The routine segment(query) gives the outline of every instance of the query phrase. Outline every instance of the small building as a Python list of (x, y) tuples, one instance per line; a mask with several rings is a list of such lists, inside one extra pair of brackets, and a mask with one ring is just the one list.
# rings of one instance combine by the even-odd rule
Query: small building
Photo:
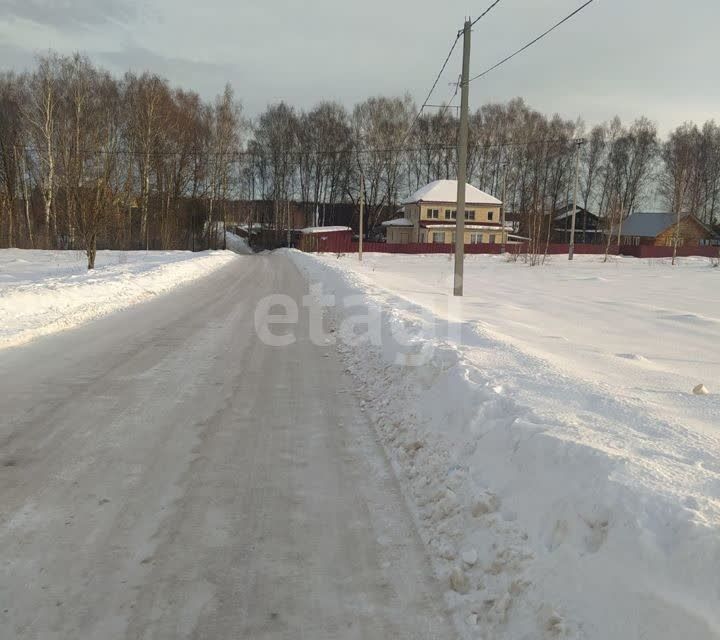
[[(600, 218), (583, 207), (577, 206), (576, 212), (575, 233), (574, 243), (579, 244), (594, 244), (602, 241), (603, 232), (600, 226)], [(573, 205), (570, 203), (554, 211), (553, 219), (552, 240), (554, 243), (569, 244), (572, 233), (572, 223)]]
[[(391, 220), (383, 224), (387, 232), (387, 242), (396, 244), (419, 243), (454, 243), (457, 220), (457, 180), (437, 180), (419, 189), (404, 202), (403, 217)], [(501, 201), (494, 197), (468, 184), (466, 190), (465, 229), (464, 227), (465, 244), (502, 243), (504, 234), (508, 234), (509, 228), (503, 229), (501, 222)]]
[[(634, 212), (623, 221), (620, 230), (621, 237), (620, 244), (632, 246), (650, 245), (655, 246), (673, 246), (675, 242), (677, 222), (677, 213)], [(715, 244), (717, 239), (712, 229), (701, 222), (695, 215), (688, 213), (680, 214), (679, 246), (709, 246)], [(612, 231), (617, 234), (617, 227)]]
[(402, 217), (380, 223), (385, 230), (386, 234), (386, 242), (393, 244), (407, 244), (412, 242), (416, 242), (417, 235), (415, 229), (415, 224), (407, 218)]
[(350, 227), (342, 226), (325, 226), (323, 227), (309, 227), (301, 229), (298, 234), (297, 241), (297, 248), (306, 252), (345, 252), (351, 250), (352, 236), (352, 231)]

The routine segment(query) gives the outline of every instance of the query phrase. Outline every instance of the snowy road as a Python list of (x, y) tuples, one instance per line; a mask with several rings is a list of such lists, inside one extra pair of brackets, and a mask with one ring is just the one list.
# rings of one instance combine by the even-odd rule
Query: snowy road
[(0, 562), (0, 629), (2, 638), (44, 639), (191, 638), (225, 639), (452, 638), (439, 591), (397, 484), (334, 352), (311, 345), (301, 312), (297, 344), (283, 348), (270, 348), (257, 339), (254, 328), (255, 303), (266, 294), (281, 292), (300, 300), (307, 284), (285, 256), (241, 257), (207, 277), (164, 296), (66, 332), (0, 352)]

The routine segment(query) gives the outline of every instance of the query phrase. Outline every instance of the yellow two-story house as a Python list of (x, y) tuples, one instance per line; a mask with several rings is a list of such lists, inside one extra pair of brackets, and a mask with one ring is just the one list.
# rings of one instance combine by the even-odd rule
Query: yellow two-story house
[[(457, 218), (457, 180), (437, 180), (421, 188), (410, 196), (403, 204), (403, 217), (383, 223), (387, 233), (386, 238), (388, 243), (400, 244), (415, 243), (454, 243)], [(501, 217), (502, 201), (466, 183), (465, 226), (464, 230), (465, 244), (492, 244), (506, 242), (509, 228), (503, 228)]]

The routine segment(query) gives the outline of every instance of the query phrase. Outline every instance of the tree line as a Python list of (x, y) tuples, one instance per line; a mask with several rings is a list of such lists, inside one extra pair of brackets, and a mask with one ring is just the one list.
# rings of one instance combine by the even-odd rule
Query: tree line
[[(237, 218), (237, 201), (267, 200), (274, 204), (268, 219), (254, 220), (284, 228), (289, 201), (299, 201), (323, 223), (323, 212), (337, 203), (357, 205), (363, 175), (368, 230), (393, 213), (406, 195), (429, 181), (456, 176), (458, 119), (453, 106), (419, 113), (410, 96), (372, 97), (350, 108), (325, 100), (305, 111), (283, 102), (269, 105), (256, 119), (247, 118), (229, 86), (214, 101), (203, 100), (197, 93), (171, 86), (165, 79), (150, 73), (114, 77), (81, 55), (63, 56), (52, 54), (40, 58), (30, 73), (0, 75), (0, 247), (85, 249), (92, 268), (97, 248), (145, 248), (170, 249), (217, 246), (217, 231), (229, 217)], [(527, 234), (539, 233), (545, 215), (570, 201), (574, 183), (576, 140), (581, 138), (579, 204), (603, 216), (609, 226), (649, 203), (660, 203), (671, 211), (691, 211), (708, 225), (717, 222), (720, 190), (720, 127), (711, 121), (701, 126), (688, 122), (661, 139), (654, 124), (642, 117), (629, 124), (616, 119), (587, 128), (584, 122), (543, 114), (516, 98), (504, 104), (485, 104), (471, 114), (467, 180), (506, 201), (506, 210), (524, 214)]]

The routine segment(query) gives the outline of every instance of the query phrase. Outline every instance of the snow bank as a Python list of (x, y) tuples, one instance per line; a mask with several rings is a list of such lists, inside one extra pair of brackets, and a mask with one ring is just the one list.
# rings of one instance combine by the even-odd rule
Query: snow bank
[(195, 253), (178, 251), (152, 252), (99, 251), (97, 255), (96, 269), (88, 273), (83, 252), (0, 249), (0, 348), (24, 343), (38, 336), (66, 329), (169, 291), (182, 284), (211, 273), (237, 257), (231, 252), (211, 252)]
[(240, 236), (228, 231), (226, 235), (226, 243), (227, 249), (242, 255), (249, 255), (253, 253), (246, 238)]
[[(228, 250), (241, 255), (251, 255), (253, 252), (249, 244), (247, 239), (230, 231), (224, 232), (224, 223), (221, 221), (212, 223), (215, 229), (217, 246), (223, 248), (223, 242)], [(247, 228), (247, 225), (240, 225), (244, 228)]]
[[(686, 384), (682, 372), (675, 377), (663, 375), (659, 357), (667, 352), (695, 354), (695, 340), (713, 338), (695, 367), (709, 372), (719, 361), (715, 305), (716, 276), (705, 262), (687, 262), (682, 270), (636, 261), (626, 268), (634, 275), (650, 269), (647, 278), (624, 277), (625, 264), (583, 260), (542, 270), (487, 257), (467, 261), (466, 287), (471, 294), (457, 306), (446, 294), (452, 267), (444, 256), (367, 256), (365, 261), (290, 253), (309, 279), (340, 296), (357, 295), (370, 316), (382, 316), (383, 345), (339, 345), (400, 479), (440, 578), (446, 583), (449, 606), (463, 637), (503, 639), (580, 638), (591, 640), (651, 638), (661, 640), (720, 638), (720, 456), (718, 395), (695, 397), (689, 385), (683, 395), (671, 387)], [(664, 280), (663, 290), (674, 292), (682, 280), (690, 304), (660, 298), (661, 313), (639, 301), (651, 280)], [(606, 315), (625, 314), (629, 322), (614, 329), (623, 334), (624, 353), (635, 353), (641, 345), (645, 361), (616, 356), (617, 336), (592, 304), (604, 305)], [(655, 322), (683, 325), (666, 333), (681, 342), (669, 347), (663, 334), (647, 337)], [(565, 297), (554, 326), (541, 313)], [(666, 414), (662, 406), (674, 402), (689, 411), (691, 428), (683, 422), (681, 408)], [(340, 328), (350, 312), (335, 308), (330, 321)], [(632, 292), (637, 305), (629, 309), (613, 308)], [(389, 336), (400, 328), (407, 337), (404, 347)], [(565, 341), (586, 352), (572, 358)], [(604, 375), (614, 365), (624, 374)], [(607, 365), (603, 345), (614, 353)], [(657, 320), (670, 314), (686, 320)], [(664, 381), (667, 388), (644, 388)]]

